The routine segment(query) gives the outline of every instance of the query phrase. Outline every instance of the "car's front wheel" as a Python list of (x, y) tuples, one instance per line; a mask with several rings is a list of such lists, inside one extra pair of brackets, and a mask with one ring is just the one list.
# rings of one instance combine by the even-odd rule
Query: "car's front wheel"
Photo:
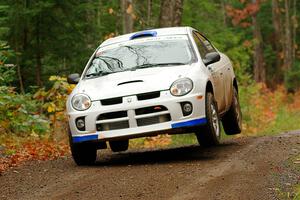
[(202, 127), (196, 131), (197, 140), (201, 146), (207, 147), (219, 144), (220, 140), (221, 133), (220, 128), (220, 123), (217, 106), (216, 102), (212, 93), (208, 92), (206, 95), (205, 110), (206, 108), (206, 116), (207, 124)]
[(75, 162), (78, 166), (91, 165), (95, 163), (97, 155), (97, 149), (95, 145), (86, 143), (75, 143), (72, 141), (72, 137), (70, 134), (69, 138), (71, 153), (73, 158)]

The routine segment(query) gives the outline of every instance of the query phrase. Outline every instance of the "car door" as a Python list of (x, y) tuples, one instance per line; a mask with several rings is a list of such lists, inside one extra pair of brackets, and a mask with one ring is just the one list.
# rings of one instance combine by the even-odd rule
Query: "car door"
[[(219, 112), (223, 112), (226, 108), (225, 96), (224, 79), (224, 65), (221, 60), (219, 61), (214, 63), (207, 66), (206, 66), (208, 70), (211, 74), (214, 90), (214, 95), (217, 102)], [(194, 39), (197, 45), (200, 54), (202, 59), (204, 59), (207, 53), (213, 52), (217, 52), (215, 49), (207, 39), (199, 33), (198, 32), (194, 32)]]

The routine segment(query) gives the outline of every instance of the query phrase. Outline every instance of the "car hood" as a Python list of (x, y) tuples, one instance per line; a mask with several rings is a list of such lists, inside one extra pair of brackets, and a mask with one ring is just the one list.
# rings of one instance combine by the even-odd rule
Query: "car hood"
[(182, 66), (164, 67), (160, 67), (140, 69), (133, 71), (127, 71), (116, 73), (111, 74), (96, 78), (90, 79), (84, 79), (80, 81), (73, 93), (85, 93), (90, 97), (92, 101), (101, 99), (105, 99), (117, 97), (126, 96), (142, 93), (157, 91), (168, 90), (173, 82), (178, 79), (186, 77), (188, 72), (191, 70), (191, 65), (180, 65)]

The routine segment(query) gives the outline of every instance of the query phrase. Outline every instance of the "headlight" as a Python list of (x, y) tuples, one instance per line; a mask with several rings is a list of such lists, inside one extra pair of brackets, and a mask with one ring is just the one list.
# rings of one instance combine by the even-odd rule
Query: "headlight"
[(173, 83), (170, 89), (171, 94), (175, 96), (181, 96), (185, 95), (190, 92), (193, 88), (193, 83), (191, 79), (187, 78), (183, 78), (178, 80)]
[(73, 97), (71, 103), (72, 101), (72, 104), (73, 108), (80, 111), (87, 110), (91, 105), (91, 101), (89, 97), (87, 95), (83, 94), (78, 94)]

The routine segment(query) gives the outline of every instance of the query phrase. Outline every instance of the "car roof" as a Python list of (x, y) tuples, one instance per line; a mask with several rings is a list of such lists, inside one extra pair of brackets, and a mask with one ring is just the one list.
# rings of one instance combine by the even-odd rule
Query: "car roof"
[(105, 40), (100, 46), (101, 47), (107, 46), (113, 44), (124, 42), (131, 40), (135, 36), (139, 37), (140, 35), (145, 34), (155, 34), (155, 36), (177, 35), (189, 34), (188, 33), (189, 31), (194, 30), (193, 28), (189, 27), (169, 27), (167, 28), (162, 28), (145, 30), (127, 34), (123, 35), (122, 35)]

